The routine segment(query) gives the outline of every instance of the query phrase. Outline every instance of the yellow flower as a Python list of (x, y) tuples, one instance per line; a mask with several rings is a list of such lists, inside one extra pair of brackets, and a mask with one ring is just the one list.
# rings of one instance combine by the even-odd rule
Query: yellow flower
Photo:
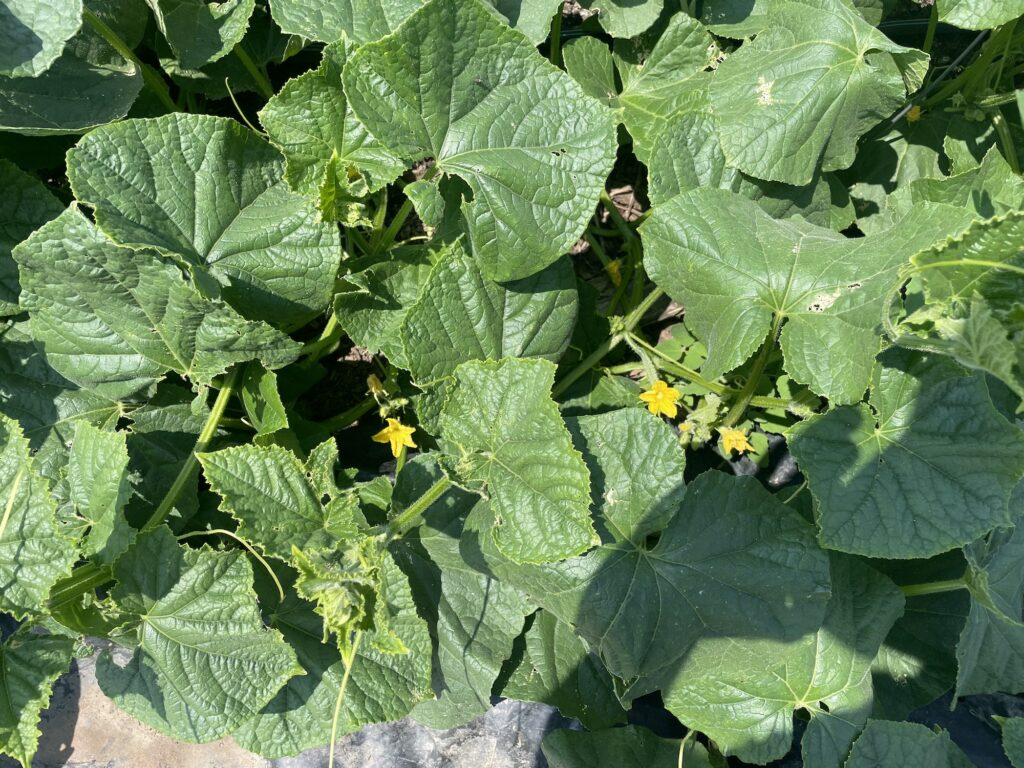
[(392, 454), (397, 458), (400, 454), (403, 447), (417, 448), (411, 437), (415, 431), (415, 428), (402, 425), (398, 419), (392, 418), (387, 418), (387, 425), (384, 429), (372, 436), (373, 441), (381, 443), (390, 443)]
[(621, 283), (622, 279), (621, 270), (621, 263), (619, 259), (610, 260), (606, 266), (606, 270), (613, 285), (617, 288)]
[(908, 122), (912, 123), (916, 122), (920, 120), (922, 116), (922, 108), (918, 105), (914, 105), (908, 112), (906, 117)]
[(383, 385), (379, 378), (374, 374), (370, 374), (367, 379), (368, 392), (375, 398), (378, 398), (386, 393)]
[(678, 390), (669, 386), (659, 379), (655, 381), (649, 390), (640, 394), (639, 398), (646, 403), (649, 411), (655, 415), (667, 415), (671, 420), (677, 416), (677, 402), (680, 395)]
[(721, 437), (721, 445), (722, 449), (726, 454), (730, 454), (734, 451), (741, 453), (752, 450), (753, 448), (748, 439), (746, 434), (741, 430), (728, 428), (718, 430)]

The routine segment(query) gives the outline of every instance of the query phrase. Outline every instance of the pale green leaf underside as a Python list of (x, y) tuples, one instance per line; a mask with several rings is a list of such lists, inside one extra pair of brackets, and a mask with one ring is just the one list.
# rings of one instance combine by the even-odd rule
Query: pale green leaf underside
[(34, 230), (60, 213), (64, 208), (57, 199), (42, 183), (22, 171), (9, 161), (0, 159), (0, 186), (4, 191), (0, 204), (0, 317), (15, 315), (21, 311), (18, 307), (19, 286), (16, 265), (11, 255), (13, 248)]
[(79, 200), (95, 208), (97, 225), (118, 243), (129, 247), (157, 249), (200, 271), (207, 271), (222, 284), (222, 296), (246, 317), (270, 318), (276, 326), (307, 320), (327, 305), (341, 254), (339, 234), (335, 225), (317, 222), (317, 212), (306, 198), (290, 191), (281, 177), (283, 163), (279, 154), (254, 133), (232, 120), (199, 115), (174, 114), (155, 119), (126, 121), (94, 130), (68, 153), (68, 176)]
[(940, 20), (961, 28), (979, 30), (995, 28), (1024, 15), (1024, 3), (1019, 0), (937, 0), (938, 10)]
[(590, 520), (589, 474), (580, 454), (575, 450), (550, 394), (554, 380), (555, 366), (547, 361), (507, 359), (496, 362), (465, 362), (455, 370), (457, 384), (444, 406), (441, 422), (448, 453), (460, 477), (468, 483), (482, 485), (496, 516), (493, 536), (500, 550), (514, 562), (546, 563), (579, 554), (600, 541)]
[(294, 653), (277, 632), (264, 627), (252, 587), (252, 569), (242, 551), (221, 552), (181, 548), (168, 528), (163, 527), (138, 536), (134, 547), (117, 562), (114, 573), (119, 585), (111, 592), (120, 609), (134, 615), (136, 649), (127, 667), (118, 667), (108, 654), (100, 658), (96, 671), (101, 688), (120, 707), (152, 727), (183, 741), (206, 742), (222, 737), (259, 712), (291, 676), (301, 672)]
[(912, 87), (919, 85), (927, 55), (895, 45), (848, 6), (832, 0), (785, 0), (768, 5), (766, 22), (760, 35), (724, 60), (711, 82), (711, 98), (718, 122), (720, 142), (729, 164), (755, 177), (797, 185), (808, 184), (820, 162), (824, 170), (843, 169), (853, 162), (857, 139), (880, 120), (901, 106), (907, 94), (904, 69)]
[(240, 42), (245, 33), (255, 6), (254, 0), (223, 0), (213, 3), (207, 3), (200, 0), (146, 0), (153, 12), (157, 24), (181, 65), (188, 69), (198, 69), (229, 54), (234, 46)]
[(845, 768), (971, 768), (972, 764), (945, 731), (935, 732), (926, 726), (915, 723), (903, 723), (883, 721), (870, 721), (864, 731), (855, 743)]
[(74, 207), (38, 230), (15, 250), (22, 286), (22, 307), (30, 312), (33, 337), (39, 342), (53, 368), (75, 383), (112, 398), (124, 397), (147, 387), (172, 370), (206, 383), (235, 363), (259, 358), (271, 368), (293, 361), (299, 347), (294, 341), (265, 323), (246, 320), (222, 302), (203, 298), (177, 265), (156, 253), (123, 248), (110, 241)]
[(345, 68), (344, 83), (351, 105), (368, 129), (393, 151), (412, 160), (432, 156), (441, 172), (462, 177), (472, 192), (472, 200), (463, 200), (462, 211), (472, 250), (486, 276), (498, 280), (518, 279), (534, 273), (556, 260), (575, 243), (590, 217), (612, 163), (615, 145), (611, 115), (563, 72), (551, 66), (521, 33), (512, 30), (478, 0), (431, 0), (392, 36), (360, 48)]
[(3, 683), (0, 699), (0, 754), (5, 754), (17, 760), (24, 766), (30, 766), (40, 738), (38, 727), (41, 712), (48, 706), (54, 681), (66, 671), (71, 661), (74, 642), (70, 637), (35, 633), (24, 627), (8, 638), (0, 648), (0, 679)]
[(802, 469), (817, 502), (821, 542), (828, 548), (876, 557), (893, 558), (923, 558), (964, 545), (996, 527), (1011, 524), (1008, 497), (1024, 471), (1024, 436), (994, 409), (983, 379), (969, 375), (946, 358), (895, 351), (885, 354), (875, 368), (870, 403), (838, 408), (800, 423), (791, 430), (790, 446)]
[(40, 474), (30, 455), (29, 441), (25, 438), (19, 424), (6, 416), (0, 415), (0, 584), (0, 609), (20, 619), (45, 611), (44, 604), (51, 588), (69, 570), (77, 555), (74, 545), (62, 536), (57, 527), (55, 502), (51, 496), (49, 484)]
[(417, 301), (406, 314), (401, 326), (401, 338), (404, 349), (403, 359), (418, 384), (429, 384), (451, 375), (460, 363), (470, 360), (497, 359), (505, 357), (538, 357), (557, 362), (570, 341), (578, 310), (578, 300), (572, 263), (565, 257), (532, 276), (508, 283), (496, 283), (485, 277), (477, 263), (458, 245), (446, 251), (433, 267)]
[(127, 114), (143, 86), (142, 75), (136, 67), (123, 61), (94, 64), (68, 50), (41, 75), (33, 77), (0, 78), (0, 130), (32, 135), (55, 135), (80, 133), (119, 119)]
[(70, 0), (52, 5), (38, 3), (33, 0), (4, 0), (0, 5), (0, 77), (35, 77), (46, 71), (61, 54), (65, 45), (78, 30), (82, 22), (82, 0)]

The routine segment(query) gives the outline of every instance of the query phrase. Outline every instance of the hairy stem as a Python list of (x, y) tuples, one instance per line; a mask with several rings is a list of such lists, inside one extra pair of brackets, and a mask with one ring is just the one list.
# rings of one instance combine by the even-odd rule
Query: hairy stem
[(735, 400), (722, 423), (721, 427), (731, 427), (740, 421), (754, 397), (771, 354), (775, 347), (781, 327), (782, 320), (780, 315), (776, 315), (770, 332), (757, 358), (745, 384)]
[(393, 538), (397, 538), (403, 535), (409, 528), (413, 526), (421, 515), (446, 492), (451, 485), (451, 481), (447, 476), (443, 476), (429, 488), (414, 502), (388, 524), (389, 535)]
[(360, 402), (339, 414), (320, 422), (320, 426), (332, 433), (340, 431), (351, 425), (364, 415), (372, 410), (376, 403), (375, 399), (372, 395), (366, 397)]
[(240, 42), (234, 46), (233, 52), (253, 79), (259, 91), (264, 98), (269, 100), (274, 94), (274, 90), (267, 77), (265, 72), (256, 64), (245, 50)]
[(905, 597), (911, 597), (943, 593), (955, 591), (966, 588), (966, 584), (962, 576), (961, 578), (948, 580), (899, 586)]
[(360, 641), (362, 635), (361, 631), (356, 631), (351, 646), (347, 651), (342, 651), (342, 659), (344, 671), (335, 705), (332, 721), (331, 734), (331, 743), (329, 753), (329, 768), (335, 768), (335, 754), (337, 739), (337, 734), (340, 717), (341, 708)]

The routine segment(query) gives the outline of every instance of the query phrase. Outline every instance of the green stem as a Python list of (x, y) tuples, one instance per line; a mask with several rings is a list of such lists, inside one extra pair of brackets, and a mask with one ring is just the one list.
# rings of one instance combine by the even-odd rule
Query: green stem
[(966, 583), (962, 577), (955, 579), (899, 586), (905, 597), (911, 597), (943, 593), (955, 591), (966, 588)]
[(756, 360), (749, 376), (723, 421), (720, 427), (725, 428), (731, 427), (740, 421), (754, 398), (756, 389), (759, 385), (769, 358), (775, 347), (781, 326), (782, 320), (780, 315), (775, 315), (771, 330)]
[(606, 190), (602, 190), (600, 197), (601, 202), (609, 213), (609, 215), (618, 231), (626, 241), (632, 241), (638, 238), (636, 234), (622, 216), (614, 202), (610, 197)]
[(274, 583), (279, 594), (280, 601), (284, 602), (285, 596), (283, 588), (277, 576), (266, 560), (246, 541), (233, 532), (226, 529), (210, 529), (208, 530), (195, 531), (178, 536), (176, 540), (181, 541), (196, 537), (210, 535), (224, 535), (234, 540), (248, 551), (262, 566), (270, 576)]
[(375, 398), (372, 395), (365, 398), (360, 402), (339, 414), (320, 422), (320, 426), (328, 432), (333, 433), (340, 431), (350, 426), (364, 415), (371, 411), (376, 404)]
[(623, 332), (613, 334), (575, 366), (572, 370), (556, 383), (553, 389), (553, 397), (557, 397), (563, 393), (578, 379), (598, 363), (613, 349), (624, 340), (624, 335), (633, 331), (639, 325), (645, 313), (665, 294), (660, 288), (656, 288), (636, 307), (627, 315), (623, 322)]
[(243, 366), (238, 365), (228, 374), (220, 390), (194, 447), (162, 501), (141, 530), (146, 531), (152, 530), (162, 524), (191, 478), (192, 473), (198, 463), (197, 454), (204, 452), (208, 447), (216, 433), (227, 406), (240, 380)]
[(87, 562), (76, 568), (71, 575), (54, 586), (50, 593), (48, 605), (52, 612), (72, 602), (80, 596), (109, 582), (113, 579), (113, 573), (110, 567), (100, 566), (92, 562)]
[(265, 99), (270, 99), (274, 94), (274, 90), (268, 79), (266, 74), (252, 59), (243, 47), (240, 42), (234, 46), (233, 52), (253, 79), (258, 89)]
[(963, 258), (965, 259), (946, 260), (931, 262), (918, 266), (910, 272), (917, 273), (925, 271), (929, 269), (946, 267), (967, 266), (975, 266), (1013, 272), (1024, 275), (1024, 267), (1020, 267), (1002, 262), (978, 259)]
[(446, 476), (442, 476), (415, 501), (388, 524), (388, 530), (391, 538), (397, 538), (403, 535), (409, 528), (413, 526), (420, 516), (448, 490), (451, 485), (450, 479)]
[(925, 38), (922, 48), (923, 51), (930, 54), (934, 40), (937, 27), (938, 17), (937, 5), (934, 2), (931, 7), (931, 11)]
[(550, 38), (550, 46), (549, 59), (552, 64), (557, 67), (562, 67), (561, 46), (561, 31), (564, 7), (564, 2), (560, 2), (552, 20)]
[(719, 395), (725, 395), (736, 391), (725, 385), (705, 379), (697, 372), (682, 365), (638, 336), (632, 333), (628, 336), (637, 345), (660, 360), (658, 367), (664, 370), (712, 392)]
[(171, 97), (166, 83), (160, 75), (148, 65), (142, 62), (120, 37), (107, 25), (88, 8), (83, 8), (83, 19), (88, 22), (93, 29), (124, 58), (139, 68), (141, 74), (145, 82), (155, 93), (161, 102), (170, 113), (180, 111), (177, 105)]
[(340, 717), (341, 706), (343, 701), (362, 634), (362, 631), (356, 631), (354, 637), (351, 648), (342, 652), (342, 659), (344, 671), (335, 705), (332, 721), (331, 736), (331, 743), (329, 753), (329, 768), (335, 768), (335, 752), (338, 734), (337, 734)]
[[(381, 233), (379, 238), (371, 240), (370, 247), (370, 253), (379, 254), (387, 250), (393, 244), (405, 222), (412, 213), (414, 208), (411, 198), (406, 197), (389, 226)], [(430, 181), (438, 172), (438, 167), (434, 164), (423, 177), (422, 181)]]
[(306, 344), (302, 350), (302, 355), (308, 357), (314, 362), (320, 360), (340, 339), (343, 334), (343, 329), (341, 329), (336, 314), (332, 312), (321, 334), (317, 339)]

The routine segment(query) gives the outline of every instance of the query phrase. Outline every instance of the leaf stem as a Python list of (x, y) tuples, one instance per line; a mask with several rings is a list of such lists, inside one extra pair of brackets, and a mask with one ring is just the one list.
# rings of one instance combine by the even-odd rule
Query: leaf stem
[(138, 67), (145, 82), (155, 93), (158, 98), (169, 112), (176, 112), (180, 111), (178, 106), (171, 97), (166, 83), (160, 75), (148, 65), (141, 61), (137, 56), (117, 34), (88, 8), (83, 6), (83, 19), (89, 23), (95, 31), (125, 59)]
[(245, 50), (241, 42), (234, 46), (233, 52), (253, 79), (258, 89), (265, 99), (269, 100), (274, 94), (273, 88), (266, 74), (253, 60)]
[(283, 602), (285, 598), (284, 590), (279, 580), (274, 572), (265, 559), (246, 541), (227, 529), (210, 529), (187, 533), (176, 537), (179, 542), (190, 538), (208, 535), (218, 534), (227, 536), (235, 541), (247, 550), (263, 567), (267, 571), (274, 583), (278, 591), (280, 600)]
[(640, 347), (661, 360), (658, 367), (718, 395), (723, 395), (739, 392), (725, 385), (711, 381), (703, 377), (697, 372), (673, 360), (664, 353), (635, 334), (630, 333), (629, 337)]
[(922, 49), (925, 53), (930, 54), (933, 44), (937, 27), (938, 15), (937, 5), (932, 3), (926, 34)]
[(971, 266), (984, 267), (997, 270), (1009, 271), (1024, 275), (1024, 267), (1021, 267), (1003, 262), (979, 259), (972, 259), (966, 258), (931, 262), (918, 266), (911, 270), (910, 274), (922, 272), (929, 269), (946, 267), (967, 266)]
[(334, 768), (337, 733), (340, 717), (341, 708), (362, 634), (362, 631), (356, 631), (352, 643), (351, 648), (346, 651), (342, 651), (342, 660), (344, 667), (344, 671), (340, 685), (332, 719), (331, 738), (328, 768)]
[(554, 66), (558, 67), (562, 67), (561, 46), (561, 31), (564, 8), (564, 0), (559, 4), (551, 24), (549, 59)]
[(962, 576), (961, 578), (948, 580), (906, 585), (899, 586), (905, 597), (911, 597), (943, 593), (955, 591), (966, 588), (966, 584)]
[(409, 528), (413, 526), (419, 517), (451, 487), (451, 480), (446, 476), (442, 476), (415, 501), (388, 524), (388, 530), (390, 538), (397, 538), (402, 536)]
[(334, 433), (342, 430), (351, 425), (368, 412), (376, 405), (376, 400), (371, 394), (355, 405), (346, 410), (341, 413), (320, 422), (320, 426), (329, 432)]
[(737, 396), (736, 400), (730, 408), (721, 424), (723, 428), (731, 427), (741, 420), (753, 398), (771, 354), (775, 348), (782, 322), (781, 315), (776, 314), (769, 334), (757, 358), (745, 384)]
[(152, 530), (162, 524), (184, 489), (198, 463), (197, 454), (205, 451), (214, 437), (233, 393), (239, 382), (244, 366), (239, 365), (232, 369), (226, 378), (220, 390), (194, 447), (162, 501), (141, 530), (146, 531)]
[(323, 330), (317, 339), (304, 345), (301, 354), (314, 362), (318, 361), (329, 351), (332, 346), (338, 342), (343, 334), (336, 314), (332, 311)]
[(632, 241), (637, 239), (637, 235), (626, 221), (606, 190), (602, 190), (600, 196), (600, 201), (606, 209), (616, 228), (622, 236), (625, 241)]

